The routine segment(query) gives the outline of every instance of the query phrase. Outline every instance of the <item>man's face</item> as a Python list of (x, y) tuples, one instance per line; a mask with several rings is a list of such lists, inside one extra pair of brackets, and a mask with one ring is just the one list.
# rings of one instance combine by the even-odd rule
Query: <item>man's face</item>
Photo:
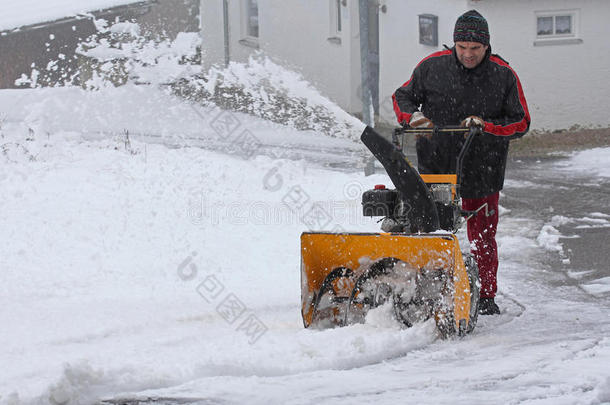
[(456, 43), (456, 50), (458, 59), (466, 68), (470, 69), (474, 68), (480, 64), (484, 58), (487, 50), (489, 46), (476, 42), (472, 42), (460, 41)]

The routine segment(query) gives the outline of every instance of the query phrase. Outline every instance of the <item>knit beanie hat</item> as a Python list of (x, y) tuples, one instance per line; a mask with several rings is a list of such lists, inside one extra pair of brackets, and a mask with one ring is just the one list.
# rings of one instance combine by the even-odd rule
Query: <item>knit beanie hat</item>
[(488, 46), (490, 37), (489, 33), (488, 24), (485, 18), (475, 10), (469, 10), (457, 19), (454, 31), (454, 42), (464, 41), (467, 42), (477, 42)]

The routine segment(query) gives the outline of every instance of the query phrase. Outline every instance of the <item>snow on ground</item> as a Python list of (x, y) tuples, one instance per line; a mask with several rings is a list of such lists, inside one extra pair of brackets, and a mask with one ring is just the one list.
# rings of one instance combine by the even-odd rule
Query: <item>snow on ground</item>
[[(2, 268), (7, 269), (2, 288), (3, 306), (11, 328), (0, 345), (9, 351), (2, 363), (16, 365), (11, 371), (18, 379), (2, 378), (6, 388), (19, 386), (19, 379), (34, 373), (25, 384), (44, 392), (45, 374), (62, 374), (63, 363), (77, 364), (68, 368), (80, 376), (89, 369), (78, 362), (83, 353), (92, 365), (112, 364), (111, 370), (131, 369), (131, 377), (126, 384), (104, 375), (99, 381), (125, 391), (149, 385), (157, 386), (220, 372), (242, 375), (275, 375), (337, 366), (354, 367), (406, 352), (415, 332), (390, 330), (372, 338), (373, 331), (365, 328), (349, 343), (347, 332), (338, 330), (334, 355), (325, 356), (325, 336), (301, 330), (298, 305), (300, 292), (298, 264), (299, 234), (305, 227), (301, 219), (313, 205), (309, 203), (293, 212), (281, 203), (296, 186), (319, 204), (328, 204), (332, 224), (348, 226), (359, 210), (355, 200), (342, 196), (345, 187), (363, 176), (337, 175), (320, 185), (319, 179), (329, 176), (325, 171), (308, 169), (298, 162), (273, 161), (265, 156), (248, 161), (195, 149), (172, 149), (150, 144), (145, 151), (133, 156), (106, 144), (77, 145), (68, 142), (60, 148), (50, 146), (47, 156), (38, 155), (37, 161), (4, 165), (3, 174), (3, 247), (12, 254), (3, 259)], [(236, 332), (237, 324), (228, 326), (214, 310), (221, 298), (236, 297), (275, 331), (252, 350), (245, 332)], [(215, 302), (206, 293), (206, 280), (224, 286), (226, 293)], [(189, 275), (178, 266), (191, 256), (199, 274)], [(282, 168), (273, 175), (272, 189), (265, 190), (265, 176), (275, 168)], [(273, 320), (268, 311), (282, 313), (289, 305), (291, 316)], [(339, 210), (352, 212), (351, 218), (341, 219)], [(155, 341), (152, 346), (142, 343), (149, 335)], [(352, 227), (368, 228), (354, 220)], [(136, 369), (148, 370), (140, 376)], [(94, 366), (92, 380), (97, 380)]]
[[(246, 114), (223, 111), (214, 106), (204, 107), (186, 103), (164, 91), (160, 91), (148, 86), (126, 85), (118, 88), (111, 87), (92, 92), (73, 87), (48, 89), (8, 90), (0, 91), (0, 116), (6, 132), (29, 133), (40, 142), (27, 147), (36, 149), (46, 141), (52, 142), (51, 136), (60, 133), (68, 133), (91, 140), (114, 138), (120, 145), (128, 133), (130, 138), (172, 146), (203, 146), (207, 149), (231, 151), (245, 157), (257, 154), (265, 154), (276, 157), (300, 154), (314, 159), (324, 151), (332, 150), (339, 151), (348, 158), (352, 155), (363, 155), (364, 147), (347, 139), (331, 138), (312, 131), (299, 131), (258, 119)], [(353, 131), (362, 130), (354, 127)]]
[[(3, 281), (0, 285), (0, 348), (0, 403), (92, 404), (103, 399), (161, 397), (189, 399), (193, 403), (377, 403), (474, 403), (598, 404), (610, 402), (608, 303), (573, 287), (549, 284), (550, 270), (537, 259), (543, 251), (538, 240), (545, 223), (504, 210), (501, 219), (499, 241), (501, 257), (499, 302), (503, 316), (482, 318), (474, 334), (464, 339), (438, 340), (431, 321), (404, 331), (392, 322), (381, 321), (326, 331), (304, 330), (300, 316), (299, 234), (306, 229), (377, 231), (378, 223), (361, 217), (360, 193), (376, 184), (390, 182), (382, 173), (367, 178), (358, 170), (334, 170), (322, 165), (350, 147), (344, 141), (327, 139), (310, 132), (300, 132), (239, 114), (228, 116), (214, 108), (192, 107), (151, 88), (127, 86), (91, 94), (67, 88), (0, 93), (1, 130), (0, 265)], [(311, 147), (327, 154), (315, 164), (277, 151)], [(258, 140), (254, 143), (239, 143), (242, 128)], [(259, 144), (276, 146), (259, 155)], [(582, 216), (606, 220), (602, 212)], [(127, 143), (125, 132), (141, 135)], [(229, 132), (236, 118), (240, 129)], [(214, 125), (225, 117), (225, 126)]]
[(77, 0), (55, 0), (51, 2), (42, 2), (39, 0), (3, 0), (2, 5), (2, 13), (0, 13), (0, 30), (6, 30), (34, 24), (48, 22), (67, 17), (75, 16), (81, 14), (85, 14), (89, 12), (108, 8), (138, 2), (133, 0), (88, 0), (85, 4), (81, 1)]

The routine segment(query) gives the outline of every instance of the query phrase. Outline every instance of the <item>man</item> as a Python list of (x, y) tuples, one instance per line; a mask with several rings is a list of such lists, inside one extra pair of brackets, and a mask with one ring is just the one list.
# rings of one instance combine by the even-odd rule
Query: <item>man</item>
[[(523, 136), (529, 130), (530, 116), (522, 88), (517, 75), (502, 58), (491, 53), (490, 38), (487, 21), (474, 9), (459, 17), (455, 25), (453, 48), (431, 54), (418, 64), (409, 80), (393, 94), (394, 107), (399, 123), (406, 124), (414, 128), (431, 128), (435, 126), (461, 125), (465, 127), (478, 126), (484, 132), (474, 138), (464, 158), (460, 190), (463, 210), (475, 210), (487, 203), (488, 210), (482, 210), (467, 222), (467, 231), (473, 253), (478, 264), (481, 281), (480, 313), (486, 315), (499, 314), (500, 310), (494, 300), (497, 290), (496, 278), (498, 263), (497, 245), (495, 240), (498, 218), (498, 204), (499, 192), (503, 186), (509, 140)], [(439, 134), (419, 136), (416, 144), (419, 173), (449, 173), (455, 171), (456, 157), (463, 143), (463, 137)]]

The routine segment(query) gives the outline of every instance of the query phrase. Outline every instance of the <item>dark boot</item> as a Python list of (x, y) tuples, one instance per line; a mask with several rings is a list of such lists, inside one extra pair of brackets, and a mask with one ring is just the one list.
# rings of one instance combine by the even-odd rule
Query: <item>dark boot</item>
[(479, 304), (479, 314), (484, 315), (498, 315), (500, 314), (500, 310), (496, 303), (495, 304), (494, 298), (481, 298)]

